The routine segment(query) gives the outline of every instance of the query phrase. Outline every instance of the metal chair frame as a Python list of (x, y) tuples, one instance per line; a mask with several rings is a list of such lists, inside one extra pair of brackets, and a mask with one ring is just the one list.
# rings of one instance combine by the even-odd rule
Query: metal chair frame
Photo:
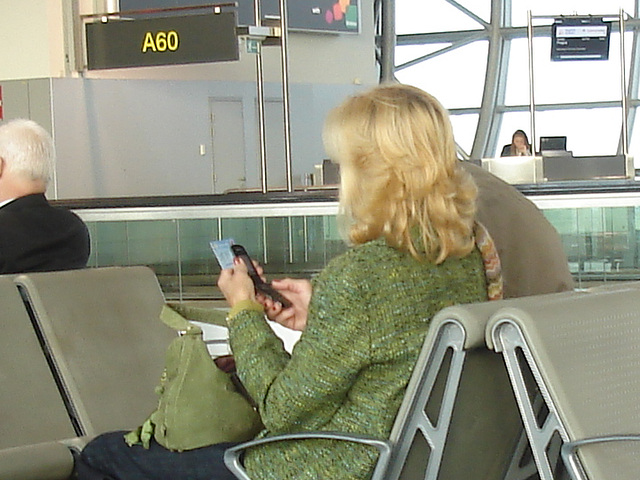
[[(520, 328), (514, 323), (508, 320), (502, 320), (495, 325), (491, 332), (496, 352), (502, 353), (522, 417), (524, 425), (541, 480), (554, 480), (553, 464), (557, 458), (549, 456), (548, 450), (556, 432), (561, 436), (563, 442), (568, 441), (568, 434), (561, 422), (556, 408), (552, 401), (533, 358)], [(537, 419), (540, 408), (532, 398), (536, 398), (539, 392), (531, 392), (527, 386), (524, 377), (524, 370), (517, 356), (517, 349), (520, 349), (535, 379), (541, 394), (549, 410), (541, 428)]]
[[(420, 433), (432, 449), (424, 478), (426, 480), (435, 480), (439, 472), (458, 387), (466, 354), (464, 350), (465, 332), (464, 328), (456, 319), (442, 322), (432, 342), (427, 335), (409, 383), (406, 393), (388, 440), (384, 440), (332, 432), (314, 432), (280, 435), (251, 441), (232, 447), (225, 452), (225, 464), (240, 480), (251, 480), (242, 465), (242, 454), (248, 448), (278, 441), (323, 438), (354, 442), (376, 447), (380, 453), (371, 480), (395, 480), (399, 478), (415, 435)], [(450, 363), (442, 402), (436, 424), (432, 423), (425, 412), (425, 407), (433, 393), (435, 383), (449, 349), (453, 352)]]

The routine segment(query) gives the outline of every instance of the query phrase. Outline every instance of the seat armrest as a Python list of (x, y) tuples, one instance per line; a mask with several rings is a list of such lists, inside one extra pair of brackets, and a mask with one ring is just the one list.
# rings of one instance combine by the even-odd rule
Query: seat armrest
[(57, 442), (64, 445), (73, 451), (80, 453), (83, 449), (95, 436), (91, 435), (86, 435), (88, 436), (76, 437), (60, 440)]
[(256, 446), (283, 441), (315, 439), (325, 439), (347, 441), (375, 447), (379, 452), (379, 456), (372, 480), (377, 478), (376, 473), (385, 471), (389, 462), (391, 454), (391, 446), (389, 442), (365, 436), (352, 434), (346, 434), (335, 432), (306, 432), (300, 433), (285, 434), (253, 440), (231, 447), (224, 452), (224, 460), (226, 465), (239, 480), (251, 480), (244, 468), (241, 461), (241, 457), (245, 450)]
[(74, 462), (72, 453), (69, 447), (59, 442), (47, 442), (31, 445), (15, 447), (0, 450), (0, 479), (5, 480), (68, 480), (72, 474)]
[(579, 448), (584, 446), (611, 442), (632, 441), (640, 441), (640, 435), (622, 434), (620, 435), (612, 435), (596, 437), (592, 437), (564, 443), (561, 448), (561, 455), (566, 466), (573, 480), (583, 480), (582, 471), (577, 462), (577, 452)]

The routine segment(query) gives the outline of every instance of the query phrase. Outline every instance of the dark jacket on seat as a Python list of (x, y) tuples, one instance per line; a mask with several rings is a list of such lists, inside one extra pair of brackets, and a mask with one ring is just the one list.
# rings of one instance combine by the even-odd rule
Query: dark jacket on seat
[(477, 211), (477, 218), (487, 229), (494, 241), (501, 260), (505, 298), (551, 293), (572, 290), (574, 286), (567, 259), (559, 234), (537, 206), (511, 185), (478, 166), (474, 165), (469, 162), (462, 162), (463, 167), (471, 174), (478, 188)]

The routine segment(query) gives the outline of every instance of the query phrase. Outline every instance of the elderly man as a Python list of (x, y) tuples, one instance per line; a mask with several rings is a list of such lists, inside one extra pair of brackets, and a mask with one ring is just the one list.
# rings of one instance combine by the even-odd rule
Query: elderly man
[(90, 250), (89, 234), (86, 226), (78, 216), (66, 209), (51, 206), (44, 195), (54, 169), (55, 151), (52, 139), (48, 132), (33, 121), (20, 119), (7, 122), (0, 127), (0, 274), (73, 269), (86, 266)]

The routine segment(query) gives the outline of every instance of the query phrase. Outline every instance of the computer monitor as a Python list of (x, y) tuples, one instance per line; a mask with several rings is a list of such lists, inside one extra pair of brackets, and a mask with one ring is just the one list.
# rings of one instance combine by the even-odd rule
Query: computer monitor
[(322, 185), (333, 185), (340, 184), (340, 175), (339, 164), (335, 163), (328, 159), (324, 159), (322, 165)]
[(566, 151), (567, 141), (567, 136), (547, 136), (540, 138), (540, 152), (551, 151)]

